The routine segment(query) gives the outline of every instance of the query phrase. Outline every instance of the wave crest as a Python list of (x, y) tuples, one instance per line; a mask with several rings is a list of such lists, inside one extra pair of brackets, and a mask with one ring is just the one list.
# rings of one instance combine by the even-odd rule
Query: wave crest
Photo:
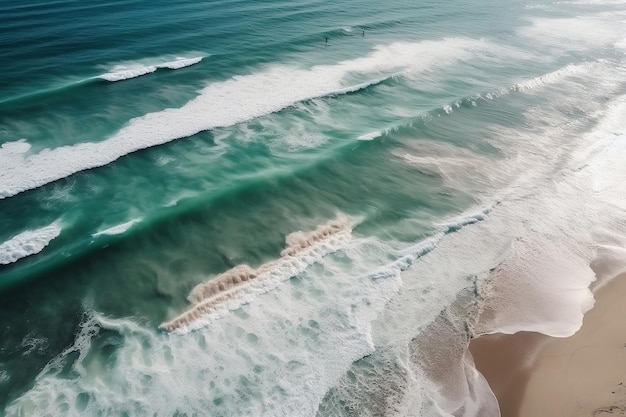
[(182, 314), (167, 322), (162, 323), (159, 327), (169, 332), (178, 330), (182, 331), (195, 329), (204, 325), (215, 316), (216, 310), (228, 301), (233, 301), (225, 310), (233, 310), (247, 303), (253, 296), (267, 292), (277, 287), (279, 283), (288, 279), (300, 273), (310, 265), (320, 261), (322, 257), (338, 250), (346, 241), (352, 231), (352, 224), (346, 216), (340, 214), (336, 219), (319, 226), (314, 230), (309, 232), (296, 232), (289, 234), (286, 238), (286, 246), (278, 259), (268, 262), (255, 269), (245, 264), (239, 265), (207, 282), (200, 284), (193, 288), (188, 297), (193, 306)]
[(158, 69), (167, 69), (174, 70), (183, 68), (202, 62), (203, 56), (189, 58), (177, 57), (175, 60), (166, 62), (148, 65), (140, 63), (136, 63), (127, 65), (117, 65), (110, 71), (97, 77), (108, 81), (113, 82), (131, 79), (155, 72)]
[(52, 240), (59, 236), (61, 229), (60, 224), (55, 223), (39, 229), (25, 231), (0, 244), (0, 265), (7, 265), (25, 257), (41, 252)]
[[(462, 38), (452, 38), (439, 41), (427, 41), (415, 43), (397, 43), (377, 47), (370, 53), (362, 57), (329, 65), (320, 65), (307, 69), (284, 65), (274, 66), (253, 74), (236, 76), (224, 81), (212, 83), (199, 92), (198, 96), (179, 108), (172, 108), (134, 118), (113, 136), (103, 141), (83, 143), (46, 150), (26, 157), (21, 156), (12, 161), (3, 179), (0, 191), (0, 199), (37, 187), (84, 170), (106, 165), (125, 155), (143, 149), (193, 135), (199, 132), (229, 126), (281, 110), (296, 103), (322, 97), (328, 97), (353, 93), (384, 81), (406, 71), (423, 72), (472, 55), (476, 50), (484, 49), (488, 46), (485, 42)], [(365, 83), (347, 85), (347, 78), (356, 74), (360, 80), (369, 79)], [(178, 64), (190, 64), (194, 61), (186, 61)], [(0, 148), (0, 160), (4, 152)], [(62, 160), (68, 163), (59, 164)]]

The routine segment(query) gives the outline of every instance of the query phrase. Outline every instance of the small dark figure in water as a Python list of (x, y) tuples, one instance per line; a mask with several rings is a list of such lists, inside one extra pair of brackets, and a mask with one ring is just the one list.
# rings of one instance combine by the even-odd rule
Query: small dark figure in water
[(362, 32), (362, 37), (364, 37), (364, 33), (365, 34), (363, 30)]
[(328, 41), (328, 37), (325, 37), (325, 42), (327, 45)]

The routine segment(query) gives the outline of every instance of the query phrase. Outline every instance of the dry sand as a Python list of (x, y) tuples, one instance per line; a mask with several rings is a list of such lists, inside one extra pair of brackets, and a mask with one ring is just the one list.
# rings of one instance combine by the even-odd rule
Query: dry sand
[(621, 275), (603, 286), (595, 292), (596, 304), (585, 316), (582, 328), (573, 336), (561, 339), (550, 338), (536, 333), (520, 333), (513, 335), (496, 335), (484, 336), (472, 341), (470, 348), (478, 368), (486, 377), (499, 401), (503, 417), (587, 417), (626, 416), (626, 275)]

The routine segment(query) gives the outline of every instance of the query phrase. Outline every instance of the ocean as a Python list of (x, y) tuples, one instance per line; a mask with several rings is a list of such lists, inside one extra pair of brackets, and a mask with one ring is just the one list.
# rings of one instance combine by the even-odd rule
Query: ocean
[(588, 287), (626, 270), (626, 2), (615, 0), (383, 1), (116, 0), (4, 0), (0, 5), (0, 408), (5, 416), (373, 416), (499, 416), (497, 402), (466, 349), (470, 339), (481, 334), (527, 330), (563, 337), (575, 332), (594, 300)]

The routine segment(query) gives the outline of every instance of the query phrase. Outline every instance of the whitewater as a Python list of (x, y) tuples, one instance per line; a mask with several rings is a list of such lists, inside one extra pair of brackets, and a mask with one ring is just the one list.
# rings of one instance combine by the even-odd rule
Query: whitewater
[(392, 5), (366, 0), (345, 4), (231, 1), (193, 2), (21, 2), (9, 0), (0, 5), (0, 260), (0, 416), (412, 416), (499, 417), (498, 403), (467, 349), (470, 340), (483, 334), (532, 331), (563, 338), (576, 332), (594, 301), (589, 285), (599, 285), (626, 271), (626, 167), (625, 4), (614, 1), (459, 3), (400, 1)]

